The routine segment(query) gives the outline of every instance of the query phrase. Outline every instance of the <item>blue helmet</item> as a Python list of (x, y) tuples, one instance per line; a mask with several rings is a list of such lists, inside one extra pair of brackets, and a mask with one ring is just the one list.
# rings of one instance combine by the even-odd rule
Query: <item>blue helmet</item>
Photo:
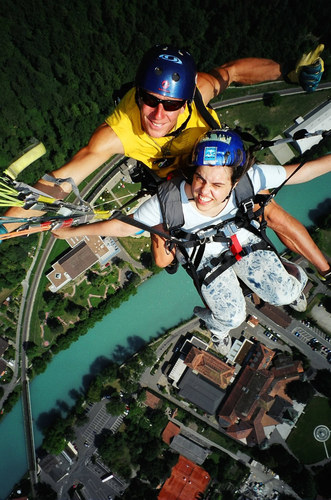
[(156, 45), (145, 54), (139, 66), (136, 77), (136, 85), (142, 89), (168, 97), (189, 100), (193, 99), (196, 86), (197, 73), (195, 64), (193, 58), (187, 51), (164, 45)]
[(197, 166), (203, 165), (222, 166), (244, 166), (246, 159), (246, 155), (243, 142), (238, 134), (228, 129), (220, 129), (218, 130), (210, 130), (201, 136), (195, 146), (192, 156), (192, 165)]

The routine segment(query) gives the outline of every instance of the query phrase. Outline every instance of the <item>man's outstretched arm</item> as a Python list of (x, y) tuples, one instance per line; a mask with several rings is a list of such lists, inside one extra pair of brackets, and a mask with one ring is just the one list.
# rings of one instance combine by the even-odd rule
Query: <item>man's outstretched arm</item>
[(304, 257), (315, 266), (318, 271), (322, 274), (330, 270), (330, 264), (312, 239), (307, 230), (300, 222), (287, 212), (273, 200), (265, 209), (265, 216), (268, 226), (274, 231), (285, 246), (296, 253)]
[(286, 82), (300, 84), (305, 91), (310, 92), (315, 91), (321, 79), (324, 68), (324, 63), (320, 56), (325, 47), (322, 43), (317, 48), (302, 56), (297, 63), (289, 63), (281, 64), (270, 59), (258, 58), (244, 58), (228, 62), (218, 67), (207, 73), (198, 73), (198, 86), (202, 95), (205, 104), (225, 90), (231, 83), (236, 82), (245, 85), (249, 85), (267, 81), (271, 81), (284, 79)]
[[(70, 177), (72, 178), (77, 186), (87, 177), (115, 154), (123, 154), (124, 152), (122, 144), (120, 140), (110, 127), (105, 123), (98, 127), (91, 137), (88, 144), (76, 153), (74, 157), (66, 164), (60, 168), (52, 172), (50, 175), (56, 178), (60, 178), (64, 179)], [(58, 199), (63, 199), (71, 192), (71, 184), (65, 182), (60, 186), (55, 185), (51, 182), (40, 179), (34, 187)], [(41, 215), (41, 212), (32, 210), (27, 211), (21, 208), (12, 207), (6, 212), (6, 216), (13, 217), (31, 217)], [(5, 228), (9, 231), (13, 230), (21, 224), (10, 224)]]

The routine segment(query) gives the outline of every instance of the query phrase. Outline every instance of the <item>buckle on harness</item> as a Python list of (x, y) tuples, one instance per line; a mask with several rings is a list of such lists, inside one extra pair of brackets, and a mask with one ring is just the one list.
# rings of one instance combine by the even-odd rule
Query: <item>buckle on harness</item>
[(213, 237), (216, 233), (216, 230), (213, 228), (210, 229), (205, 231), (203, 230), (196, 231), (198, 232), (196, 234), (198, 237), (200, 245), (202, 245), (206, 243), (209, 243), (213, 241)]
[(237, 225), (233, 223), (228, 223), (230, 224), (226, 224), (223, 228), (223, 231), (222, 231), (225, 237), (232, 238), (232, 236), (236, 234), (238, 230), (238, 226)]
[(236, 235), (237, 234), (235, 234), (230, 237), (232, 242), (231, 247), (230, 245), (230, 250), (234, 256), (237, 261), (241, 260), (242, 256), (240, 253), (243, 250), (241, 245)]
[(253, 210), (254, 206), (254, 203), (252, 199), (249, 200), (245, 202), (242, 202), (241, 206), (243, 209), (244, 213), (248, 213), (246, 212)]

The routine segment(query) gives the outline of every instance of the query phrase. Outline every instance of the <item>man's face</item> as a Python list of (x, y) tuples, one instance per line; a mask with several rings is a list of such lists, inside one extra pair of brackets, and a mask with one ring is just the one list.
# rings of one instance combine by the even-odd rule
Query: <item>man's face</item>
[[(161, 103), (159, 103), (154, 107), (147, 105), (140, 96), (139, 101), (141, 124), (143, 129), (150, 137), (157, 138), (163, 137), (171, 131), (175, 127), (179, 115), (185, 111), (186, 102), (179, 99), (170, 99), (173, 101), (183, 102), (183, 105), (178, 110), (172, 111), (167, 111)], [(148, 94), (157, 98), (168, 102), (171, 100), (159, 94), (148, 92)]]
[(193, 181), (191, 186), (192, 196), (195, 202), (197, 209), (204, 214), (210, 216), (215, 216), (222, 211), (227, 202), (227, 198), (232, 189), (231, 175), (232, 171), (231, 167), (215, 166), (210, 166), (204, 165), (197, 168), (193, 177)]

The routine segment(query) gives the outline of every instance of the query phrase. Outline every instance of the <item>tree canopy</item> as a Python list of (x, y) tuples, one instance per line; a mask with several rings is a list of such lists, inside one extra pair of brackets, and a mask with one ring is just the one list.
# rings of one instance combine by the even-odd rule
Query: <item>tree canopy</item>
[(126, 2), (119, 0), (96, 0), (92, 3), (77, 0), (52, 2), (3, 0), (0, 7), (1, 33), (0, 65), (1, 69), (1, 102), (0, 130), (1, 142), (0, 167), (4, 168), (26, 145), (29, 138), (33, 135), (46, 144), (47, 156), (27, 169), (23, 176), (30, 183), (44, 172), (59, 167), (86, 143), (91, 133), (113, 109), (112, 93), (124, 83), (134, 80), (137, 63), (148, 48), (157, 43), (171, 43), (190, 50), (200, 70), (207, 70), (233, 59), (248, 56), (269, 57), (279, 61), (296, 60), (305, 48), (309, 50), (322, 41), (328, 46), (330, 4), (322, 0), (272, 0), (262, 3), (239, 0), (232, 2), (225, 0), (183, 0), (175, 5), (169, 0), (160, 3), (156, 0), (133, 0)]

